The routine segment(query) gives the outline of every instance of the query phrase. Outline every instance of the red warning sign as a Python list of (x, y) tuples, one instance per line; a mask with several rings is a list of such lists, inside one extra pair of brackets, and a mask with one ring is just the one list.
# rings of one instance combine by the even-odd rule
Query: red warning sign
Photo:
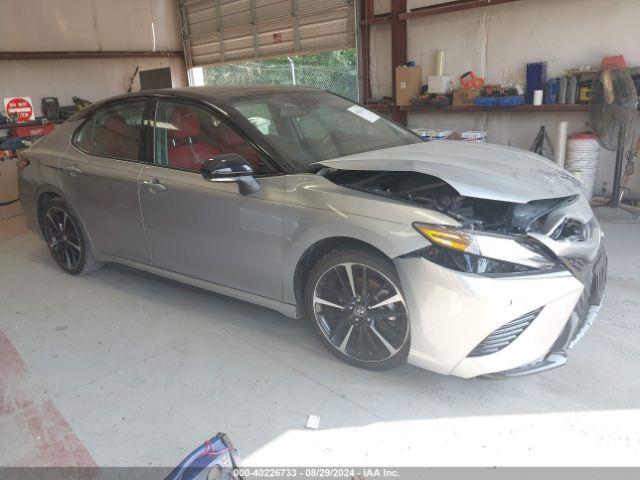
[(35, 119), (32, 102), (30, 97), (13, 97), (13, 98), (4, 98), (4, 108), (7, 116), (11, 118), (15, 118), (17, 122), (24, 122)]

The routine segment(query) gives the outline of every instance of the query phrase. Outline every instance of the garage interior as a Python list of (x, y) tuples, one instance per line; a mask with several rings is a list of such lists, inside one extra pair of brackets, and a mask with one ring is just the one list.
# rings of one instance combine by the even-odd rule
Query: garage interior
[[(597, 147), (596, 171), (584, 172), (571, 163), (571, 137), (589, 130), (591, 80), (606, 58), (629, 67), (636, 89), (640, 89), (640, 51), (635, 44), (640, 5), (636, 0), (285, 0), (57, 0), (0, 0), (0, 16), (23, 21), (4, 22), (0, 36), (0, 98), (6, 99), (0, 125), (0, 467), (153, 466), (171, 468), (205, 440), (222, 431), (229, 435), (246, 466), (637, 466), (640, 455), (640, 269), (640, 175), (633, 172), (633, 147), (640, 137), (640, 121), (634, 124), (616, 171), (617, 149)], [(79, 277), (60, 272), (43, 241), (25, 227), (17, 184), (17, 153), (88, 103), (145, 88), (255, 83), (306, 85), (335, 91), (436, 141), (465, 138), (531, 150), (542, 125), (548, 134), (539, 151), (591, 184), (591, 202), (605, 232), (609, 260), (608, 281), (603, 307), (589, 332), (573, 350), (565, 367), (540, 374), (501, 381), (447, 377), (406, 365), (386, 372), (365, 371), (345, 364), (327, 353), (308, 324), (256, 306), (115, 265)], [(539, 106), (528, 103), (528, 65), (544, 65), (544, 98)], [(17, 121), (9, 101), (28, 98), (28, 116)], [(477, 101), (491, 96), (525, 102), (514, 106), (483, 105)], [(573, 99), (558, 100), (560, 82), (574, 78)], [(430, 78), (430, 88), (444, 78), (443, 90), (420, 91)], [(319, 428), (305, 428), (311, 414), (319, 416)], [(496, 95), (482, 95), (484, 86), (499, 90)], [(460, 81), (483, 80), (463, 89)]]

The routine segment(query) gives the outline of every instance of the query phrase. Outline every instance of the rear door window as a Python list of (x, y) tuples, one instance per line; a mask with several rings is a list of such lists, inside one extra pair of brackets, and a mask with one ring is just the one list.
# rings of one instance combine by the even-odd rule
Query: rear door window
[(86, 153), (91, 153), (91, 149), (93, 138), (93, 128), (95, 119), (95, 115), (89, 118), (76, 132), (73, 139), (73, 144), (82, 151)]
[(142, 153), (143, 121), (146, 100), (140, 100), (106, 106), (95, 113), (78, 131), (74, 139), (74, 144), (83, 151), (92, 155), (127, 160), (140, 160)]

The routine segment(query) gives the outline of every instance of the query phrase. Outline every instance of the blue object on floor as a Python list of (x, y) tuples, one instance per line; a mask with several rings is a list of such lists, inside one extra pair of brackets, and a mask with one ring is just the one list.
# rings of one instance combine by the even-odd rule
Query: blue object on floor
[(226, 434), (219, 433), (194, 450), (184, 459), (180, 463), (164, 480), (205, 480), (209, 478), (211, 470), (216, 470), (217, 478), (221, 480), (232, 480), (240, 477), (234, 475), (234, 469), (239, 467), (239, 458), (237, 453)]
[(20, 138), (10, 137), (3, 141), (0, 141), (0, 150), (15, 150), (26, 147), (25, 146), (25, 145)]

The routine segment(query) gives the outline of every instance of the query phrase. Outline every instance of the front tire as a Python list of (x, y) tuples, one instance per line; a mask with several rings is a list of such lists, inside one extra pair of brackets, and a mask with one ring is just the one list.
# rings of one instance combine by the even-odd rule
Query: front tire
[(392, 263), (383, 257), (366, 251), (345, 250), (333, 252), (321, 259), (312, 269), (308, 277), (305, 292), (305, 311), (317, 334), (330, 351), (347, 363), (370, 370), (385, 370), (393, 368), (405, 362), (410, 346), (410, 327), (407, 308), (402, 295), (398, 278)]
[(84, 234), (81, 223), (62, 200), (58, 198), (54, 198), (46, 203), (42, 211), (41, 223), (44, 238), (52, 256), (61, 269), (67, 273), (75, 275), (92, 271), (100, 268), (102, 264), (96, 261)]

